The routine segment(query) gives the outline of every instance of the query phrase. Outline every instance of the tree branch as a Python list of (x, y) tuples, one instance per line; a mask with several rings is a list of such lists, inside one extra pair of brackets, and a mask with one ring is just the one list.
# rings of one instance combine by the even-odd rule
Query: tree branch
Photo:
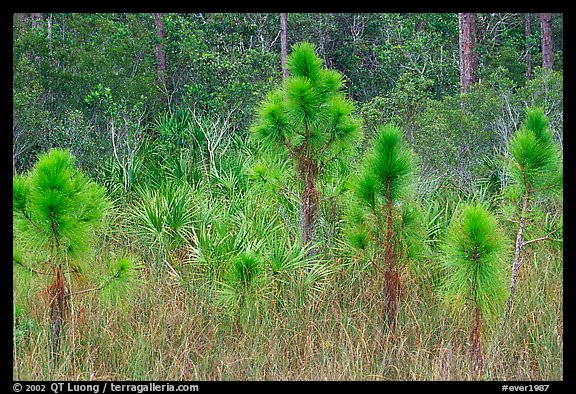
[(115, 274), (108, 278), (98, 287), (83, 290), (76, 292), (67, 292), (64, 296), (69, 297), (84, 294), (95, 291), (99, 291), (103, 289), (110, 284), (113, 280), (118, 278), (120, 274), (121, 270), (118, 270)]
[(522, 247), (534, 242), (545, 240), (560, 241), (551, 237), (551, 235), (560, 230), (563, 227), (560, 227), (552, 231), (545, 236), (527, 241), (524, 241), (521, 246)]
[(46, 275), (49, 276), (53, 275), (53, 273), (46, 272), (37, 270), (20, 261), (13, 258), (13, 262), (19, 265), (25, 269), (36, 274)]

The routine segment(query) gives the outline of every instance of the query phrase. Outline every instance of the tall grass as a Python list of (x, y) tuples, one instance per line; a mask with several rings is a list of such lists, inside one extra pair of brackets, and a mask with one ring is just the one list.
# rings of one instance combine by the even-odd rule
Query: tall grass
[[(217, 293), (212, 283), (204, 278), (201, 264), (185, 265), (188, 281), (176, 281), (166, 272), (154, 270), (150, 264), (144, 272), (137, 291), (130, 294), (123, 307), (111, 308), (95, 294), (75, 298), (75, 348), (72, 350), (71, 334), (63, 344), (63, 360), (53, 379), (156, 380), (509, 380), (563, 380), (563, 323), (562, 252), (551, 243), (534, 243), (528, 251), (517, 289), (517, 300), (507, 321), (502, 321), (492, 343), (487, 345), (487, 367), (484, 374), (477, 375), (467, 356), (468, 327), (464, 323), (450, 319), (444, 312), (435, 290), (428, 284), (409, 276), (404, 279), (404, 307), (399, 315), (394, 340), (381, 310), (383, 279), (368, 268), (360, 269), (357, 265), (331, 261), (338, 269), (325, 278), (324, 288), (304, 302), (300, 301), (302, 271), (286, 272), (281, 307), (260, 308), (249, 325), (237, 325), (223, 318), (223, 309), (215, 301)], [(22, 311), (15, 321), (13, 376), (15, 380), (49, 380), (49, 357), (41, 350), (47, 347), (46, 324), (48, 318), (35, 294), (38, 289), (13, 294)]]

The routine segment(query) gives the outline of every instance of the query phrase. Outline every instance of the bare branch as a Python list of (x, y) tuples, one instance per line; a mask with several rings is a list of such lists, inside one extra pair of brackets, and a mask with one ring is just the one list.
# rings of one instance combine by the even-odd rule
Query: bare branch
[(527, 241), (524, 241), (521, 246), (523, 247), (531, 243), (540, 241), (545, 240), (557, 241), (561, 242), (561, 240), (555, 239), (550, 236), (563, 228), (561, 227), (558, 228), (552, 231), (545, 236)]
[(118, 278), (120, 275), (121, 270), (118, 270), (115, 274), (106, 279), (99, 287), (91, 288), (83, 290), (76, 292), (67, 292), (64, 297), (69, 297), (88, 293), (90, 292), (99, 291), (103, 289), (110, 284), (113, 280)]
[(27, 270), (33, 273), (43, 275), (50, 276), (54, 274), (50, 272), (39, 271), (35, 269), (20, 261), (13, 258), (13, 262), (17, 264)]

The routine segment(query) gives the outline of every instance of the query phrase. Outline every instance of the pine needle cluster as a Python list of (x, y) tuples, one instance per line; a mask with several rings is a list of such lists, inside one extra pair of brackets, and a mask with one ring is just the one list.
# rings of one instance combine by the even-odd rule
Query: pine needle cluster
[(16, 175), (13, 179), (13, 210), (15, 239), (26, 250), (34, 250), (39, 259), (46, 261), (50, 258), (62, 261), (66, 256), (74, 263), (78, 264), (89, 254), (96, 239), (95, 231), (103, 225), (110, 203), (105, 194), (105, 189), (85, 176), (75, 165), (75, 159), (68, 150), (52, 149), (51, 151), (41, 154), (35, 167), (27, 175)]
[(463, 207), (459, 216), (454, 218), (447, 231), (445, 240), (442, 245), (445, 279), (443, 291), (448, 304), (455, 312), (461, 312), (466, 304), (471, 302), (473, 307), (478, 307), (481, 315), (490, 319), (497, 318), (501, 313), (508, 293), (507, 288), (507, 266), (505, 261), (507, 250), (506, 239), (495, 218), (482, 204), (468, 204)]
[(49, 316), (50, 367), (53, 374), (61, 355), (60, 348), (62, 331), (65, 326), (68, 310), (73, 301), (73, 296), (104, 290), (101, 294), (118, 297), (119, 283), (125, 285), (132, 282), (134, 271), (140, 267), (132, 258), (126, 257), (120, 259), (100, 286), (73, 292), (71, 285), (71, 272), (83, 272), (98, 239), (97, 232), (104, 225), (104, 221), (111, 205), (103, 187), (91, 180), (76, 167), (74, 157), (69, 150), (53, 149), (40, 155), (36, 164), (27, 174), (13, 176), (13, 207), (14, 249), (13, 260), (15, 264), (34, 274), (41, 273), (43, 278), (50, 278), (51, 282), (47, 287)]
[(553, 141), (553, 132), (549, 127), (549, 123), (542, 108), (527, 108), (525, 119), (519, 130), (513, 136), (509, 144), (508, 149), (512, 157), (509, 166), (509, 172), (511, 179), (511, 183), (505, 191), (509, 201), (512, 205), (512, 212), (518, 210), (517, 217), (518, 229), (516, 237), (516, 243), (510, 279), (510, 293), (507, 310), (509, 310), (513, 302), (517, 276), (521, 262), (521, 252), (524, 245), (524, 229), (528, 219), (534, 211), (532, 202), (538, 197), (546, 197), (561, 190), (563, 177), (561, 166), (561, 151), (558, 145)]
[(482, 370), (484, 363), (484, 353), (482, 349), (482, 335), (501, 314), (508, 294), (506, 283), (506, 275), (507, 267), (505, 261), (507, 250), (506, 239), (495, 218), (484, 205), (477, 203), (466, 203), (462, 208), (460, 215), (454, 217), (447, 231), (444, 241), (440, 246), (443, 252), (444, 282), (442, 290), (447, 305), (458, 318), (470, 321), (470, 349), (469, 356), (474, 362), (475, 370)]
[(393, 202), (397, 200), (402, 193), (411, 182), (415, 162), (413, 153), (402, 140), (402, 130), (394, 125), (385, 125), (379, 127), (376, 139), (372, 148), (367, 154), (364, 163), (364, 170), (357, 182), (355, 189), (357, 194), (371, 209), (375, 209), (380, 205), (385, 203), (388, 195)]
[(257, 120), (252, 128), (252, 136), (269, 148), (279, 147), (288, 151), (293, 158), (298, 159), (307, 155), (317, 161), (325, 161), (350, 148), (362, 138), (361, 120), (353, 114), (354, 108), (353, 102), (347, 99), (343, 90), (345, 77), (337, 71), (324, 68), (321, 59), (315, 52), (315, 45), (308, 43), (295, 44), (287, 61), (290, 77), (286, 79), (281, 87), (270, 92), (258, 109)]
[(509, 150), (513, 159), (510, 163), (509, 171), (514, 185), (519, 188), (522, 194), (531, 194), (535, 192), (557, 188), (562, 185), (561, 162), (561, 152), (559, 146), (553, 141), (553, 132), (549, 127), (549, 123), (542, 108), (529, 108), (526, 112), (526, 117), (520, 128), (514, 135), (509, 144)]

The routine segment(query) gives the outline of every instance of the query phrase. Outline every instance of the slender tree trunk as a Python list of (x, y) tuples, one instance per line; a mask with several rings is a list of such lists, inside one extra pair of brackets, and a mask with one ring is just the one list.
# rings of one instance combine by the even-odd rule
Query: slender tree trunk
[(481, 337), (481, 316), (478, 305), (476, 305), (475, 310), (470, 338), (470, 357), (474, 363), (475, 370), (483, 369), (483, 364), (484, 359), (482, 350)]
[(478, 67), (476, 49), (476, 22), (475, 14), (471, 13), (459, 13), (459, 38), (460, 60), (460, 91), (463, 95), (476, 81), (477, 71)]
[(162, 13), (154, 13), (155, 20), (155, 24), (157, 31), (158, 42), (155, 47), (157, 74), (158, 79), (162, 92), (161, 98), (163, 102), (167, 101), (166, 71), (165, 41), (165, 37), (162, 18), (164, 14)]
[(532, 59), (532, 51), (531, 38), (532, 32), (531, 13), (525, 13), (525, 29), (526, 51), (526, 64), (527, 68), (526, 73), (526, 78), (531, 80), (533, 68)]
[(507, 313), (510, 309), (513, 303), (516, 280), (518, 272), (520, 265), (520, 256), (521, 250), (523, 246), (523, 232), (525, 224), (525, 216), (528, 209), (529, 201), (529, 196), (528, 191), (524, 198), (523, 205), (520, 217), (519, 224), (519, 228), (517, 234), (512, 270), (509, 291), (510, 292), (509, 297), (506, 308)]
[(157, 30), (157, 34), (159, 42), (156, 46), (156, 62), (159, 75), (162, 77), (166, 70), (166, 62), (165, 57), (164, 42), (165, 38), (162, 19), (164, 14), (162, 13), (155, 13), (155, 25)]
[(353, 43), (352, 48), (352, 54), (358, 56), (358, 44), (362, 36), (364, 29), (364, 17), (361, 15), (353, 16), (351, 30)]
[(385, 241), (385, 258), (386, 268), (385, 275), (386, 297), (386, 312), (390, 320), (390, 328), (393, 334), (395, 332), (396, 322), (398, 313), (399, 293), (400, 285), (398, 272), (394, 264), (394, 258), (393, 221), (393, 204), (391, 196), (391, 180), (389, 179), (387, 183), (387, 225)]
[(315, 187), (315, 179), (318, 171), (317, 164), (310, 160), (306, 159), (302, 171), (302, 176), (305, 187), (301, 198), (302, 232), (302, 246), (309, 246), (315, 240), (316, 226), (316, 217), (319, 197), (318, 192)]
[(280, 13), (280, 32), (281, 54), (281, 58), (282, 76), (284, 81), (288, 76), (288, 72), (287, 68), (286, 61), (288, 54), (287, 31), (287, 13)]
[[(474, 309), (474, 315), (470, 335), (470, 339), (469, 358), (474, 364), (474, 369), (477, 371), (483, 367), (483, 357), (481, 341), (481, 326), (482, 318), (477, 297), (477, 285), (478, 287), (477, 278), (478, 278), (476, 269), (474, 269), (475, 273), (472, 279), (472, 292), (473, 296), (472, 301)], [(474, 247), (471, 254), (474, 261), (474, 266), (477, 267), (481, 264), (478, 260), (478, 247)]]
[(551, 71), (553, 68), (553, 54), (552, 31), (552, 17), (550, 13), (541, 13), (540, 16), (541, 31), (542, 41), (542, 64), (544, 68)]
[(65, 305), (65, 296), (66, 290), (60, 265), (58, 265), (56, 269), (55, 280), (49, 289), (50, 303), (49, 301), (50, 313), (50, 364), (51, 374), (53, 374), (57, 365), (60, 355), (60, 347), (61, 331), (64, 319)]

